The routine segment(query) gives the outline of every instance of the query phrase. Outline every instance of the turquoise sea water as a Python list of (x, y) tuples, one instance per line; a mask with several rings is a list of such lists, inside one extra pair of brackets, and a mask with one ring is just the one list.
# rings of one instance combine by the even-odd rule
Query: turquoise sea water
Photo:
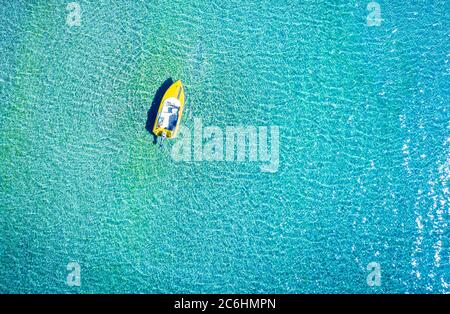
[[(382, 25), (367, 27), (368, 1), (78, 1), (82, 13), (79, 27), (66, 24), (68, 1), (1, 1), (0, 30), (0, 211), (0, 292), (125, 293), (205, 293), (450, 293), (449, 165), (450, 161), (449, 68), (449, 5), (447, 1), (380, 1)], [(146, 129), (147, 113), (158, 89), (167, 78), (181, 79), (186, 86), (187, 102), (182, 124), (192, 129), (195, 119), (224, 129), (233, 125), (280, 126), (280, 160), (277, 172), (260, 172), (260, 162), (195, 161), (175, 162), (171, 154), (173, 143), (160, 150)], [(81, 286), (67, 286), (68, 262), (77, 262), (81, 268)], [(368, 286), (368, 264), (374, 262), (380, 265), (381, 286)]]

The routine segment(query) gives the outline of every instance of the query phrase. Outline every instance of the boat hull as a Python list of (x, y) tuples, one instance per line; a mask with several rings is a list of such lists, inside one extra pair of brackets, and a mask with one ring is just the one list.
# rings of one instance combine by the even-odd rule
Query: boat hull
[(155, 121), (153, 129), (153, 133), (157, 136), (163, 136), (164, 133), (166, 138), (171, 139), (175, 138), (177, 134), (179, 129), (184, 107), (185, 99), (184, 88), (180, 79), (171, 85), (165, 93), (161, 101)]

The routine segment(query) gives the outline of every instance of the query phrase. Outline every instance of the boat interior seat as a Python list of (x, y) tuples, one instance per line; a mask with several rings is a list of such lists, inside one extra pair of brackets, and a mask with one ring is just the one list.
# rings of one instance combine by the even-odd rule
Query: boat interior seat
[(175, 127), (177, 123), (178, 117), (179, 116), (174, 114), (169, 117), (168, 128), (168, 130), (173, 130)]

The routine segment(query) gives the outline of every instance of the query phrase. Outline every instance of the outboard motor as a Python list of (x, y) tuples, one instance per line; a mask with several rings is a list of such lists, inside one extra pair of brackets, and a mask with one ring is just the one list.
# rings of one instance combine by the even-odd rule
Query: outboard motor
[(165, 141), (167, 136), (166, 133), (167, 132), (162, 132), (161, 136), (160, 147), (160, 149), (163, 145), (164, 141)]

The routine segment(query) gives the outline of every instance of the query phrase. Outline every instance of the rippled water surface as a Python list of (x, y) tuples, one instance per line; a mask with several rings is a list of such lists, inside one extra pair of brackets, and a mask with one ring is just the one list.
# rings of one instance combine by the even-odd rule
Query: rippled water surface
[[(449, 7), (447, 1), (380, 1), (381, 26), (367, 26), (367, 1), (77, 1), (81, 9), (80, 26), (67, 25), (67, 1), (12, 1), (1, 2), (0, 29), (0, 213), (0, 292), (184, 292), (351, 293), (450, 293), (449, 165), (450, 161), (449, 106)], [(160, 149), (146, 129), (148, 111), (158, 89), (169, 78), (183, 80), (188, 98), (182, 124), (190, 130), (200, 118), (204, 126), (279, 126), (279, 164), (275, 172), (262, 172), (260, 161), (175, 161), (171, 152), (178, 139)], [(68, 262), (77, 262), (81, 268), (81, 287), (66, 284)], [(381, 274), (381, 286), (367, 285), (368, 263), (379, 263)]]

